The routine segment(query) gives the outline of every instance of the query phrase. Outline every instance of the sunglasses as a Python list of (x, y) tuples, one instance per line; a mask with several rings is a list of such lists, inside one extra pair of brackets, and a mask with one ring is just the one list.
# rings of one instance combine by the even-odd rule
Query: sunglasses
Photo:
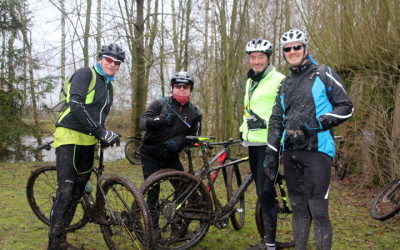
[(182, 84), (179, 85), (177, 84), (172, 85), (175, 87), (173, 88), (180, 89), (182, 88), (186, 90), (189, 89), (190, 89), (191, 86), (190, 85)]
[(114, 62), (114, 65), (118, 66), (123, 62), (119, 60), (118, 60), (106, 55), (104, 55), (103, 58), (108, 64), (113, 64)]
[(285, 47), (284, 46), (283, 51), (287, 53), (288, 51), (289, 53), (292, 49), (292, 48), (296, 51), (300, 50), (304, 45), (294, 45), (296, 46), (289, 47)]

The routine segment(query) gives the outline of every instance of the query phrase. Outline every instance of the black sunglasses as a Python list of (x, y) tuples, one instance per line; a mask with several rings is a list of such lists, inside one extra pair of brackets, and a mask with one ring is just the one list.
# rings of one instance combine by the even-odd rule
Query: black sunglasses
[(304, 45), (294, 45), (296, 46), (289, 47), (285, 47), (284, 46), (283, 51), (287, 53), (288, 51), (289, 53), (292, 49), (292, 48), (296, 51), (300, 50)]
[(175, 87), (173, 88), (179, 89), (184, 88), (182, 89), (186, 89), (185, 90), (190, 88), (192, 86), (184, 84), (179, 85), (177, 84), (172, 85)]

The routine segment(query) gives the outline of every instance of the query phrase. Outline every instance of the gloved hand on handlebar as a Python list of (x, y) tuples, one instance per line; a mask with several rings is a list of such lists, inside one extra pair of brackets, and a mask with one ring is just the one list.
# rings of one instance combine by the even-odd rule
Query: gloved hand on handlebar
[(101, 145), (107, 147), (111, 146), (111, 147), (115, 144), (116, 146), (120, 146), (120, 139), (121, 135), (113, 131), (102, 130), (98, 136), (97, 136), (100, 141)]

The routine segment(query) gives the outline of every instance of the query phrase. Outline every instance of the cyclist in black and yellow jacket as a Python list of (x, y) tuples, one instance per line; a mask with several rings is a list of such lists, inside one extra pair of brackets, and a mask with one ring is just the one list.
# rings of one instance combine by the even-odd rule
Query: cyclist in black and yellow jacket
[[(102, 46), (99, 55), (98, 63), (92, 69), (87, 67), (77, 70), (70, 79), (67, 90), (66, 105), (64, 111), (60, 113), (56, 126), (54, 145), (56, 149), (56, 155), (57, 177), (58, 185), (56, 197), (51, 211), (50, 220), (49, 245), (47, 249), (66, 249), (71, 246), (66, 240), (67, 233), (65, 228), (71, 221), (74, 215), (78, 203), (84, 191), (86, 184), (90, 177), (93, 167), (95, 145), (98, 139), (106, 146), (119, 145), (119, 134), (113, 131), (107, 131), (105, 128), (105, 121), (112, 105), (114, 91), (113, 82), (115, 73), (119, 70), (120, 64), (125, 60), (125, 53), (120, 46), (113, 44)], [(96, 77), (93, 89), (89, 88), (93, 77)]]
[(249, 153), (249, 160), (252, 176), (255, 181), (257, 194), (261, 206), (265, 235), (257, 246), (263, 249), (275, 249), (275, 240), (277, 220), (277, 212), (275, 206), (275, 194), (274, 183), (267, 178), (263, 169), (263, 164), (267, 142), (268, 129), (267, 125), (275, 99), (277, 88), (284, 76), (275, 69), (270, 62), (270, 58), (272, 54), (272, 45), (268, 40), (262, 39), (254, 39), (246, 45), (246, 53), (249, 54), (249, 61), (251, 68), (248, 73), (248, 78), (246, 82), (246, 90), (244, 98), (244, 111), (243, 122), (239, 130), (243, 146), (248, 147)]

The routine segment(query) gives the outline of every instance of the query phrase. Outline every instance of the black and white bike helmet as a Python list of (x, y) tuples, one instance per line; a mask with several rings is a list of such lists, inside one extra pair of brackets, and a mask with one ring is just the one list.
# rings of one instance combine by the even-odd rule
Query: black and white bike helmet
[(308, 45), (308, 39), (305, 35), (305, 33), (299, 30), (295, 29), (291, 29), (283, 34), (281, 37), (280, 42), (280, 46), (281, 50), (287, 44), (298, 42), (302, 43), (303, 44), (307, 47)]
[(174, 76), (171, 79), (171, 84), (172, 86), (177, 83), (184, 83), (193, 87), (194, 85), (194, 80), (192, 76), (187, 72), (183, 71), (179, 71), (181, 72), (176, 72)]
[(108, 44), (110, 45), (103, 45), (100, 50), (99, 53), (99, 58), (100, 60), (103, 56), (104, 55), (112, 56), (121, 61), (124, 62), (125, 56), (125, 52), (119, 45), (112, 43)]
[(272, 44), (267, 40), (265, 40), (261, 38), (257, 39), (254, 39), (246, 44), (246, 53), (249, 54), (253, 52), (261, 52), (267, 55), (268, 59), (271, 56), (272, 52)]

